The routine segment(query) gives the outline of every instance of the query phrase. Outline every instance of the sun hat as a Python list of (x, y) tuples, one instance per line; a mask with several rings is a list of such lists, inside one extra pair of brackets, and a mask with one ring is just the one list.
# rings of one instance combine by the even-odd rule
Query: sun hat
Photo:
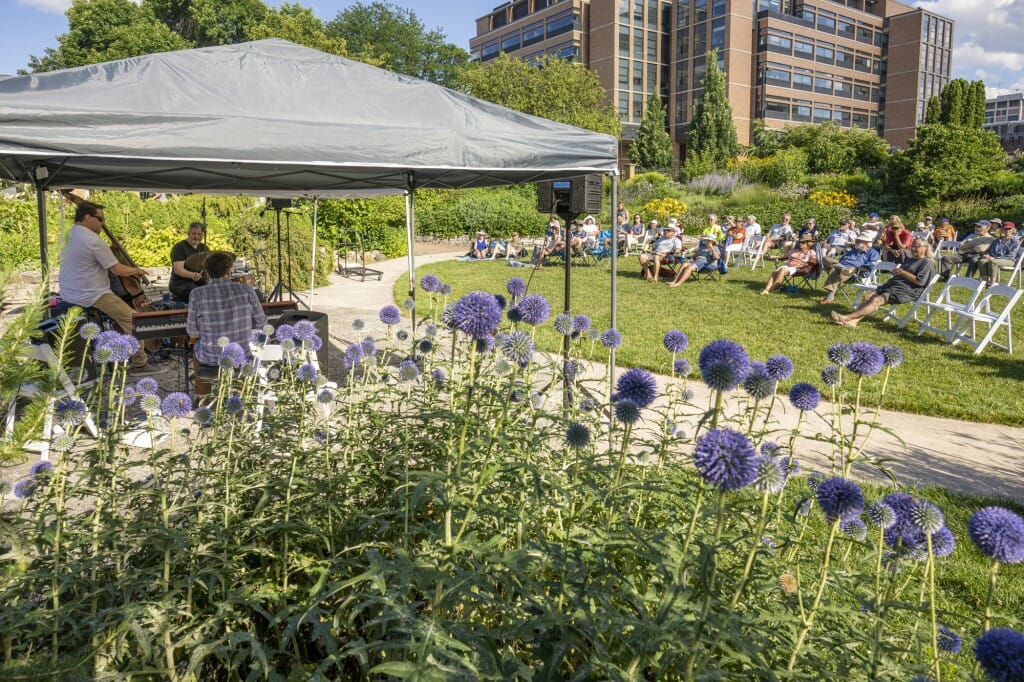
[(990, 224), (997, 224), (1001, 225), (1002, 224), (1002, 220), (998, 218), (993, 218), (989, 220)]
[(861, 232), (856, 236), (854, 241), (860, 241), (870, 243), (873, 241), (873, 237), (866, 232)]
[(709, 241), (717, 244), (718, 238), (714, 235), (711, 234), (701, 235), (701, 240), (705, 241)]
[(677, 226), (674, 224), (670, 223), (664, 227), (662, 231), (677, 231)]
[(651, 225), (658, 225), (660, 224), (658, 220), (656, 219), (652, 219), (650, 222)]
[(668, 221), (668, 225), (678, 225), (678, 219), (674, 217), (670, 217)]

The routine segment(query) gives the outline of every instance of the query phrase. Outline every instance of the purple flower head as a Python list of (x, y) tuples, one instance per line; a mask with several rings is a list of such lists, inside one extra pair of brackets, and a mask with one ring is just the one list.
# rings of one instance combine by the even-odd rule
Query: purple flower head
[(507, 315), (508, 319), (511, 323), (515, 324), (523, 320), (522, 314), (517, 305), (507, 309)]
[(939, 650), (945, 653), (954, 655), (959, 654), (962, 649), (963, 641), (961, 637), (954, 631), (944, 626), (940, 626), (937, 632), (938, 636), (937, 643)]
[(188, 416), (192, 409), (192, 405), (190, 397), (186, 393), (178, 392), (174, 392), (167, 395), (162, 401), (160, 405), (161, 412), (166, 415), (171, 417), (182, 418)]
[(620, 332), (614, 328), (610, 328), (601, 333), (600, 340), (603, 346), (609, 350), (616, 349), (621, 346), (623, 338)]
[(240, 415), (244, 410), (244, 404), (242, 400), (239, 396), (229, 396), (225, 402), (224, 407), (225, 413), (229, 415)]
[(596, 328), (592, 328), (587, 332), (587, 336), (591, 342), (595, 342), (600, 340), (601, 336), (601, 331)]
[(377, 353), (377, 349), (374, 341), (372, 337), (366, 336), (360, 344), (362, 349), (363, 355), (369, 357), (373, 356)]
[(943, 526), (932, 535), (932, 545), (933, 553), (936, 558), (943, 558), (949, 555), (954, 551), (955, 545), (955, 538), (952, 533), (947, 527)]
[(328, 405), (332, 403), (334, 399), (335, 395), (334, 391), (328, 388), (323, 388), (317, 395), (317, 402), (324, 405)]
[(350, 344), (343, 353), (342, 362), (342, 366), (346, 369), (350, 370), (357, 366), (361, 361), (363, 357), (363, 347), (359, 344)]
[(766, 399), (774, 393), (776, 382), (767, 373), (765, 363), (755, 361), (750, 363), (750, 368), (742, 384), (745, 392), (757, 401)]
[(975, 640), (973, 651), (979, 665), (993, 682), (1018, 682), (1024, 679), (1024, 634), (1008, 628), (995, 628), (985, 632)]
[(620, 399), (626, 399), (631, 401), (641, 408), (649, 406), (657, 396), (657, 385), (654, 376), (647, 370), (640, 368), (634, 368), (627, 371), (620, 376), (616, 384), (617, 393)]
[(391, 326), (399, 324), (401, 320), (401, 312), (397, 306), (393, 305), (386, 305), (379, 310), (379, 320), (386, 325)]
[(872, 376), (879, 373), (884, 365), (884, 358), (882, 353), (877, 346), (869, 342), (858, 341), (850, 344), (849, 348), (851, 356), (850, 362), (847, 366), (850, 371), (862, 376)]
[(867, 533), (867, 528), (865, 524), (860, 518), (854, 517), (841, 522), (840, 529), (842, 533), (857, 540), (862, 542), (866, 539)]
[(196, 408), (193, 414), (193, 421), (201, 426), (205, 426), (211, 424), (214, 418), (214, 413), (212, 409), (206, 406), (201, 406)]
[(247, 362), (246, 354), (242, 347), (237, 343), (232, 342), (225, 346), (221, 353), (221, 357), (230, 360), (231, 367), (238, 368)]
[(682, 353), (687, 349), (689, 342), (688, 336), (683, 332), (679, 330), (670, 330), (663, 336), (663, 345), (670, 353)]
[(122, 335), (122, 339), (125, 344), (127, 344), (127, 349), (129, 356), (134, 354), (138, 351), (140, 347), (139, 342), (136, 338), (130, 335)]
[(573, 332), (573, 319), (571, 315), (567, 313), (562, 313), (556, 317), (553, 324), (556, 331), (563, 336), (570, 336)]
[(569, 447), (576, 449), (582, 449), (588, 446), (592, 437), (588, 427), (577, 422), (573, 422), (567, 427), (566, 434), (566, 442)]
[(860, 489), (855, 483), (840, 477), (834, 477), (821, 482), (816, 492), (816, 499), (824, 514), (830, 521), (837, 519), (846, 520), (860, 516), (864, 509), (864, 499)]
[(455, 325), (457, 329), (474, 338), (491, 337), (500, 324), (502, 315), (501, 310), (492, 294), (482, 291), (474, 291), (464, 295), (453, 304), (452, 312)]
[(434, 368), (431, 373), (431, 377), (435, 383), (441, 385), (447, 382), (448, 378), (447, 372), (442, 368)]
[(100, 335), (101, 331), (100, 326), (92, 322), (86, 322), (80, 327), (79, 332), (80, 337), (86, 341), (93, 341)]
[(880, 350), (883, 356), (883, 362), (886, 367), (898, 367), (902, 365), (904, 361), (904, 355), (901, 349), (892, 345), (882, 346)]
[(578, 314), (573, 319), (573, 331), (581, 334), (590, 330), (591, 326), (591, 319), (586, 314)]
[(27, 477), (19, 480), (14, 484), (13, 491), (14, 497), (18, 499), (28, 499), (33, 495), (36, 489), (37, 485), (33, 478)]
[(973, 514), (967, 525), (968, 534), (975, 545), (982, 553), (991, 558), (1007, 564), (1016, 564), (1024, 561), (1024, 519), (1010, 510), (1000, 507), (991, 506), (981, 509)]
[(415, 299), (410, 296), (406, 298), (403, 302), (402, 306), (404, 310), (409, 311), (414, 311), (416, 308), (416, 303)]
[(794, 366), (790, 358), (781, 354), (777, 354), (768, 358), (765, 364), (769, 376), (777, 381), (782, 381), (787, 379), (793, 374)]
[(122, 406), (127, 407), (132, 406), (137, 399), (138, 395), (135, 389), (131, 386), (124, 386), (121, 396), (121, 402)]
[(514, 331), (503, 340), (501, 347), (502, 352), (507, 359), (521, 367), (525, 368), (532, 361), (535, 346), (534, 341), (528, 333), (521, 331)]
[(538, 326), (544, 323), (550, 315), (550, 305), (546, 298), (538, 294), (531, 294), (523, 297), (516, 307), (521, 315), (521, 320), (525, 323), (534, 326)]
[(54, 469), (53, 464), (46, 460), (41, 460), (34, 463), (30, 468), (29, 475), (33, 477), (47, 476), (53, 473)]
[(437, 293), (440, 289), (441, 285), (441, 281), (435, 274), (428, 273), (423, 276), (420, 281), (420, 286), (422, 290), (428, 293)]
[(322, 347), (323, 343), (321, 339), (318, 335), (314, 334), (312, 337), (306, 340), (303, 340), (302, 344), (303, 348), (312, 350), (315, 352), (319, 351)]
[(840, 368), (835, 365), (828, 365), (821, 371), (821, 379), (826, 386), (833, 387), (840, 385), (841, 377)]
[(876, 501), (870, 505), (867, 512), (867, 516), (870, 523), (874, 526), (884, 529), (891, 527), (896, 522), (896, 514), (892, 507), (884, 501)]
[(929, 534), (933, 534), (946, 525), (943, 513), (936, 505), (924, 500), (919, 500), (911, 511), (911, 518), (916, 528), (921, 531)]
[(419, 377), (419, 368), (415, 362), (411, 360), (404, 360), (401, 364), (398, 371), (398, 377), (401, 382), (415, 382)]
[(155, 394), (143, 394), (139, 402), (141, 407), (147, 415), (152, 415), (161, 409), (161, 400), (159, 396)]
[(806, 383), (798, 383), (791, 388), (789, 394), (789, 399), (793, 406), (802, 411), (812, 411), (817, 408), (821, 400), (821, 396), (819, 392), (813, 385)]
[(718, 339), (710, 343), (701, 350), (698, 360), (702, 378), (707, 385), (714, 390), (721, 391), (728, 391), (732, 390), (741, 383), (748, 373), (750, 365), (749, 357), (740, 344), (727, 339)]
[(249, 343), (253, 345), (262, 345), (266, 343), (268, 338), (267, 334), (262, 330), (255, 329), (250, 332)]
[(66, 397), (56, 402), (54, 409), (55, 418), (58, 423), (65, 426), (81, 424), (84, 420), (86, 415), (86, 406), (84, 402), (73, 398)]
[(424, 327), (424, 335), (428, 338), (435, 338), (438, 332), (438, 327), (433, 324), (429, 324)]
[(365, 327), (365, 321), (359, 318), (352, 320), (352, 326), (353, 330), (358, 331), (362, 331)]
[(850, 346), (844, 343), (836, 343), (829, 347), (827, 351), (827, 356), (832, 363), (840, 367), (846, 367), (849, 363), (852, 357)]
[(114, 354), (111, 348), (107, 345), (96, 346), (92, 354), (93, 361), (98, 364), (105, 364), (111, 362)]
[(692, 366), (689, 361), (684, 358), (677, 358), (673, 363), (673, 371), (674, 375), (683, 378), (688, 377), (692, 372)]
[(300, 381), (311, 382), (316, 380), (318, 373), (316, 367), (309, 363), (305, 363), (300, 366), (296, 372), (296, 376)]
[(433, 342), (428, 338), (423, 338), (418, 342), (417, 346), (420, 352), (426, 354), (432, 352), (434, 348)]
[(769, 456), (759, 455), (755, 458), (756, 470), (753, 485), (756, 490), (763, 493), (776, 494), (782, 490), (785, 485), (787, 477), (784, 467), (784, 458), (777, 459)]
[(505, 310), (508, 304), (507, 300), (505, 296), (499, 293), (500, 294), (494, 294), (495, 301), (496, 301), (500, 310)]
[(481, 337), (477, 337), (472, 340), (477, 353), (480, 354), (487, 354), (493, 351), (494, 347), (494, 336), (483, 336)]
[(571, 383), (581, 374), (584, 369), (582, 362), (574, 360), (565, 361), (563, 369), (565, 381)]
[(806, 480), (808, 487), (812, 493), (816, 493), (820, 485), (825, 479), (825, 475), (817, 471), (810, 473)]
[(511, 277), (506, 284), (506, 291), (515, 299), (521, 298), (525, 295), (527, 287), (525, 281), (518, 277)]
[(280, 324), (275, 330), (274, 334), (276, 339), (281, 342), (288, 341), (294, 341), (294, 326), (287, 324)]
[(294, 330), (294, 339), (298, 341), (311, 341), (317, 334), (316, 326), (312, 321), (303, 319), (295, 322), (293, 326)]
[(438, 291), (439, 294), (445, 297), (452, 295), (453, 289), (451, 285), (447, 283), (442, 283), (439, 288)]
[(615, 415), (617, 420), (625, 424), (634, 424), (640, 419), (641, 413), (640, 408), (632, 401), (628, 399), (620, 399), (615, 404)]
[(728, 429), (715, 429), (704, 434), (697, 440), (694, 453), (694, 463), (704, 481), (723, 491), (739, 489), (753, 483), (757, 474), (757, 457), (753, 443), (744, 434)]

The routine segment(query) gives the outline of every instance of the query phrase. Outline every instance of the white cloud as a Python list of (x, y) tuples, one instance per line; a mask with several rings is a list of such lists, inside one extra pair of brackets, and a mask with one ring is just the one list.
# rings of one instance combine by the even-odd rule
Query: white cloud
[(63, 14), (71, 4), (71, 0), (16, 0), (18, 4), (24, 6), (36, 9), (43, 12), (58, 14)]

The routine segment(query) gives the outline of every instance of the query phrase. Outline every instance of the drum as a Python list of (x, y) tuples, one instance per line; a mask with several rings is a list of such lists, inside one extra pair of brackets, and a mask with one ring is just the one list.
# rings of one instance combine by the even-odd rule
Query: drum
[(252, 288), (256, 288), (256, 283), (255, 278), (252, 272), (247, 270), (242, 271), (235, 271), (231, 273), (231, 281), (244, 284)]
[(184, 268), (190, 272), (203, 272), (205, 269), (205, 262), (208, 252), (204, 251), (193, 254), (184, 260)]

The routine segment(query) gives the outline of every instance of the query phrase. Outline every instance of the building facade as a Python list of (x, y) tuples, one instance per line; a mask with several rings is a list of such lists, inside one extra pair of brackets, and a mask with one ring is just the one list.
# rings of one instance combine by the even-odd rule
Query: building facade
[(1024, 149), (1024, 93), (1013, 93), (986, 100), (985, 122), (984, 129), (994, 131), (999, 137), (1004, 150), (1010, 153)]
[(727, 92), (741, 144), (749, 144), (754, 119), (763, 119), (769, 129), (806, 123), (834, 122), (841, 127), (875, 129), (892, 145), (903, 147), (923, 120), (928, 99), (950, 80), (953, 22), (941, 16), (891, 0), (576, 0), (512, 0), (477, 19), (476, 35), (469, 44), (475, 58), (486, 62), (504, 52), (528, 60), (551, 54), (578, 61), (597, 73), (622, 118), (626, 142), (634, 136), (649, 97), (660, 95), (668, 111), (670, 133), (682, 152), (694, 104), (700, 99), (709, 50), (717, 50), (718, 64), (727, 73)]

